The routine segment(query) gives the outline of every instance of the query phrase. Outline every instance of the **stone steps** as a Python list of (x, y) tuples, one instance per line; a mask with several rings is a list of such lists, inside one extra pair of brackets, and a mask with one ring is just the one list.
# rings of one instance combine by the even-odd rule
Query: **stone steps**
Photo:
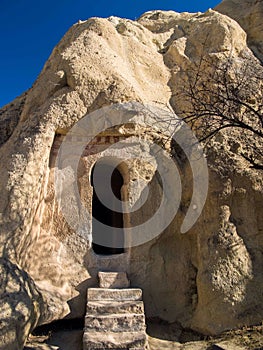
[(92, 316), (94, 315), (87, 315), (85, 318), (85, 331), (89, 330), (100, 331), (105, 331), (110, 330), (113, 332), (128, 332), (131, 330), (136, 331), (145, 331), (145, 320), (143, 314), (121, 314), (115, 313), (110, 315), (102, 315), (98, 316), (98, 315)]
[(101, 332), (85, 332), (83, 337), (84, 343), (83, 350), (100, 349), (132, 349), (136, 350), (140, 348), (145, 350), (146, 336), (141, 332), (127, 332), (123, 333), (109, 332), (105, 333)]
[(120, 302), (116, 301), (109, 302), (100, 300), (101, 301), (89, 301), (89, 303), (87, 303), (87, 307), (86, 311), (88, 316), (89, 314), (96, 315), (109, 315), (115, 313), (120, 314), (125, 313), (140, 314), (144, 314), (144, 306), (143, 301), (130, 301), (128, 300)]
[(142, 299), (142, 290), (140, 289), (135, 288), (123, 289), (111, 289), (93, 288), (89, 288), (88, 290), (87, 299), (88, 297), (88, 302), (91, 301), (120, 301), (118, 302), (127, 301), (141, 301)]
[(127, 277), (127, 274), (124, 272), (99, 272), (98, 275), (100, 288), (125, 288), (129, 288), (130, 286), (130, 282)]
[(83, 341), (83, 350), (100, 349), (117, 349), (144, 350), (147, 346), (147, 341), (145, 321), (144, 308), (142, 297), (142, 290), (137, 288), (128, 288), (130, 283), (125, 272), (99, 272), (99, 280), (100, 288), (89, 288), (87, 294), (87, 305)]

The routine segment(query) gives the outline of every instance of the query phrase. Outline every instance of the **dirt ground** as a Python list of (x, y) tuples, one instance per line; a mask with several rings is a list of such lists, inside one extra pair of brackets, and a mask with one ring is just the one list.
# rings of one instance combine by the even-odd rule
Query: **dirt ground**
[[(263, 350), (263, 324), (255, 326), (227, 332), (217, 337), (210, 337), (201, 335), (190, 330), (183, 329), (179, 324), (168, 324), (157, 319), (153, 319), (147, 321), (147, 330), (149, 346), (149, 350)], [(82, 324), (78, 321), (71, 321), (66, 323), (60, 322), (38, 328), (29, 338), (24, 350), (82, 350)]]

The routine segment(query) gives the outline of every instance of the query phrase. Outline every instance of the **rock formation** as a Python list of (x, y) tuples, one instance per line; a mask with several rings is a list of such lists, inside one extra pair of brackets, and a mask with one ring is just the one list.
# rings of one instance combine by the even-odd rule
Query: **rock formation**
[(0, 288), (1, 298), (0, 304), (1, 308), (0, 348), (4, 350), (17, 350), (23, 348), (23, 347), (28, 335), (38, 323), (44, 310), (43, 300), (34, 283), (28, 274), (6, 259), (1, 258), (1, 284)]
[(232, 18), (237, 21), (247, 34), (248, 45), (257, 57), (262, 61), (263, 59), (263, 30), (262, 17), (263, 5), (262, 1), (258, 0), (246, 0), (241, 2), (237, 0), (223, 0), (219, 5), (214, 9)]
[[(246, 42), (246, 33), (234, 20), (215, 11), (210, 10), (205, 13), (182, 13), (158, 11), (148, 12), (135, 21), (112, 17), (106, 19), (94, 18), (75, 24), (66, 34), (55, 48), (34, 85), (27, 93), (15, 100), (0, 111), (1, 129), (0, 141), (1, 175), (0, 189), (1, 237), (1, 255), (10, 261), (9, 266), (18, 266), (24, 278), (19, 279), (26, 301), (27, 309), (23, 312), (25, 324), (17, 319), (19, 344), (16, 349), (21, 349), (26, 335), (37, 325), (63, 318), (84, 317), (87, 287), (97, 287), (97, 270), (118, 269), (120, 265), (126, 269), (131, 285), (142, 289), (147, 317), (155, 316), (209, 334), (217, 334), (227, 329), (260, 322), (262, 318), (262, 231), (262, 197), (263, 193), (262, 172), (250, 167), (237, 150), (242, 146), (242, 133), (236, 130), (231, 133), (223, 132), (213, 139), (206, 149), (209, 168), (209, 191), (205, 207), (197, 223), (185, 234), (180, 234), (180, 227), (190, 201), (192, 190), (191, 174), (178, 153), (176, 158), (186, 186), (178, 214), (171, 224), (156, 238), (115, 257), (101, 259), (93, 252), (90, 240), (75, 232), (66, 221), (55, 198), (54, 180), (56, 148), (73, 125), (87, 114), (109, 105), (131, 101), (158, 106), (166, 110), (170, 104), (175, 111), (185, 102), (174, 99), (185, 68), (191, 68), (203, 56), (208, 60), (223, 60), (229, 51), (238, 65), (249, 58), (256, 61)], [(151, 182), (152, 196), (150, 209), (146, 207), (133, 218), (134, 225), (155, 210), (161, 187), (157, 178), (153, 177), (154, 169), (151, 162), (138, 162), (133, 168), (131, 183), (127, 183), (132, 201), (141, 196), (140, 180)], [(94, 156), (91, 161), (84, 157), (79, 170), (79, 186), (82, 198), (91, 206), (91, 189), (87, 172), (98, 158)], [(16, 285), (11, 285), (1, 296), (4, 303), (8, 293), (12, 301), (5, 312), (1, 307), (0, 314), (13, 327), (15, 320), (12, 314)], [(254, 53), (261, 57), (262, 48), (258, 42), (257, 31), (251, 32), (251, 25), (239, 22), (248, 33), (249, 42)], [(103, 137), (147, 134), (147, 128), (133, 130), (128, 122), (125, 127)], [(134, 142), (126, 155), (148, 155), (147, 151)], [(10, 349), (9, 336), (3, 335), (1, 349)], [(158, 131), (149, 131), (149, 138), (156, 140)], [(1, 323), (0, 335), (5, 334), (6, 324)], [(105, 147), (98, 140), (98, 152), (103, 152)], [(225, 1), (217, 8), (223, 12)], [(34, 292), (27, 292), (28, 282)]]

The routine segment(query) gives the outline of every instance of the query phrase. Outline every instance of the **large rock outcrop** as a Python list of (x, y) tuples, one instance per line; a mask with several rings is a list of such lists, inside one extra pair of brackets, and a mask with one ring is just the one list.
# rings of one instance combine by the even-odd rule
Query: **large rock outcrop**
[(1, 258), (0, 262), (1, 280), (0, 290), (1, 296), (0, 307), (1, 305), (0, 337), (0, 350), (19, 350), (23, 347), (29, 333), (34, 329), (41, 317), (41, 315), (44, 310), (44, 303), (33, 281), (28, 274), (23, 271), (16, 265), (15, 265), (6, 259)]
[[(248, 58), (256, 60), (246, 43), (246, 34), (235, 21), (215, 11), (210, 11), (194, 14), (156, 11), (145, 13), (137, 22), (113, 17), (108, 19), (92, 18), (74, 25), (55, 48), (34, 85), (27, 93), (2, 109), (0, 117), (6, 127), (2, 129), (0, 155), (2, 166), (0, 170), (1, 186), (0, 210), (1, 214), (1, 254), (20, 266), (33, 280), (44, 302), (41, 316), (34, 324), (39, 324), (66, 317), (83, 317), (85, 310), (86, 289), (97, 285), (96, 275), (99, 268), (125, 267), (132, 284), (143, 289), (147, 316), (156, 316), (210, 334), (217, 334), (226, 329), (259, 322), (262, 318), (262, 296), (259, 291), (262, 286), (262, 217), (261, 213), (263, 188), (261, 171), (251, 168), (238, 151), (242, 145), (241, 132), (221, 133), (206, 148), (209, 170), (209, 191), (205, 207), (198, 221), (192, 229), (183, 236), (180, 232), (180, 225), (185, 215), (191, 194), (191, 175), (179, 153), (174, 156), (181, 169), (185, 193), (177, 217), (158, 238), (134, 248), (111, 264), (106, 258), (103, 267), (91, 248), (91, 242), (72, 230), (63, 216), (54, 194), (54, 147), (73, 125), (87, 114), (104, 106), (130, 101), (156, 105), (166, 110), (170, 104), (175, 111), (185, 103), (175, 98), (184, 71), (197, 64), (201, 56), (207, 61), (225, 59), (230, 53), (239, 65)], [(140, 184), (139, 180), (150, 178), (154, 170), (139, 161), (132, 177), (133, 184)], [(88, 187), (84, 159), (79, 182), (82, 193)], [(153, 191), (151, 202), (159, 198), (160, 184), (156, 178), (152, 183)], [(144, 208), (138, 216), (133, 218), (134, 223), (151, 214)], [(131, 154), (137, 154), (138, 148), (134, 142)], [(134, 199), (141, 189), (133, 187)], [(146, 129), (141, 129), (138, 134), (147, 133)], [(89, 193), (83, 197), (89, 199)]]
[(230, 17), (237, 21), (247, 34), (248, 38), (248, 44), (251, 49), (258, 58), (263, 62), (263, 25), (262, 21), (263, 5), (262, 1), (258, 0), (247, 0), (243, 1), (233, 0), (225, 0), (215, 7), (215, 11), (216, 10)]

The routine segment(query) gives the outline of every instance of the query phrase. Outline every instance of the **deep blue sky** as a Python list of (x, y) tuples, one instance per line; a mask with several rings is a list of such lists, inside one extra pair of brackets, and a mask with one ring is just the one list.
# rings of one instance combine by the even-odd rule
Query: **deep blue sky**
[(190, 0), (186, 1), (172, 0), (126, 0), (121, 1), (117, 0), (108, 1), (104, 0), (97, 0), (93, 2), (86, 0), (4, 0), (0, 0), (0, 75), (1, 79), (0, 100), (0, 107), (11, 101), (18, 96), (24, 91), (31, 87), (49, 56), (54, 47), (69, 28), (72, 25), (79, 20), (85, 20), (92, 16), (105, 17), (113, 15), (132, 19), (136, 19), (144, 12), (155, 9), (172, 10), (179, 12), (187, 11), (190, 12), (205, 11), (209, 8), (212, 8), (220, 2), (220, 0)]

